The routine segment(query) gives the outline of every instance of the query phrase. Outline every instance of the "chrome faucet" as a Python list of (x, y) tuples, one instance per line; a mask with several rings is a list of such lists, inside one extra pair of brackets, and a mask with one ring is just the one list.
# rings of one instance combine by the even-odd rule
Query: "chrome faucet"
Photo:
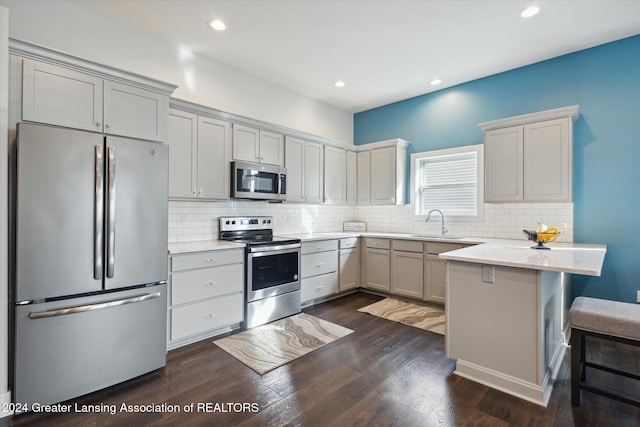
[(441, 210), (437, 209), (433, 209), (428, 212), (428, 214), (425, 222), (429, 222), (431, 218), (431, 214), (434, 212), (438, 212), (441, 216), (442, 222), (442, 236), (444, 237), (448, 231), (445, 225), (445, 219), (444, 215)]

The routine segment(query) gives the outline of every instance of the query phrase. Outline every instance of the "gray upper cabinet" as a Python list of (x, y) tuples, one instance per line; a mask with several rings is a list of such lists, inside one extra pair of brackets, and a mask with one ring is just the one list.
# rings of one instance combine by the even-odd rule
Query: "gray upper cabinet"
[(169, 98), (167, 94), (141, 88), (136, 86), (108, 80), (95, 75), (29, 59), (23, 59), (23, 120), (56, 125), (73, 128), (162, 142), (166, 142), (166, 119), (168, 112)]
[(322, 203), (323, 177), (323, 169), (324, 161), (322, 144), (302, 140), (302, 139), (287, 136), (285, 140), (286, 153), (285, 160), (285, 166), (287, 170), (287, 201), (292, 202), (315, 203)]
[(347, 198), (347, 185), (346, 176), (347, 172), (346, 153), (345, 149), (328, 146), (324, 146), (324, 202), (330, 204), (346, 204)]
[(170, 148), (169, 157), (169, 198), (229, 199), (229, 166), (231, 147), (230, 125), (228, 122), (176, 109), (170, 109), (168, 143)]
[(573, 122), (579, 114), (579, 106), (573, 106), (479, 124), (485, 132), (484, 144), (485, 152), (485, 202), (539, 201), (544, 202), (570, 202), (572, 198), (572, 134)]
[(243, 125), (233, 124), (233, 160), (239, 160), (284, 166), (284, 136), (279, 134)]
[(393, 204), (405, 204), (406, 174), (406, 152), (409, 142), (401, 139), (393, 139), (359, 146), (357, 157), (357, 203), (378, 205)]

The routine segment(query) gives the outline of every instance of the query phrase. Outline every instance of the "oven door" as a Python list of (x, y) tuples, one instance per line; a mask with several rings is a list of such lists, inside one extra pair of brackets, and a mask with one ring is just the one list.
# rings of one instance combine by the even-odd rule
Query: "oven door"
[(250, 248), (247, 257), (247, 302), (251, 302), (297, 290), (300, 290), (300, 244), (292, 245), (278, 245), (266, 247)]

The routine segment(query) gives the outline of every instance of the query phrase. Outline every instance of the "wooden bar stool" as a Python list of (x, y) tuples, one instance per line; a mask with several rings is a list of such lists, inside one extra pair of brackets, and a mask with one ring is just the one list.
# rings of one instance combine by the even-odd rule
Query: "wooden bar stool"
[(581, 389), (640, 407), (640, 400), (618, 394), (615, 390), (610, 390), (588, 382), (586, 378), (586, 367), (592, 368), (640, 381), (640, 374), (627, 372), (587, 361), (585, 357), (585, 336), (591, 336), (632, 346), (640, 346), (640, 305), (636, 304), (584, 297), (579, 297), (574, 300), (569, 313), (569, 320), (571, 324), (571, 403), (579, 407)]

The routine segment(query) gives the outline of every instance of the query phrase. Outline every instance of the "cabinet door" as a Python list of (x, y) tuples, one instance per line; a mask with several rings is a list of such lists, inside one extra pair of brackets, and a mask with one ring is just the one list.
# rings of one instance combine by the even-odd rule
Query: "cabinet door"
[(382, 249), (372, 249), (368, 248), (366, 254), (366, 266), (367, 286), (368, 288), (381, 290), (389, 292), (390, 290), (390, 251)]
[(197, 172), (195, 167), (197, 160), (197, 115), (175, 109), (171, 109), (169, 114), (168, 123), (168, 135), (167, 140), (169, 147), (169, 198), (184, 198), (195, 197), (197, 193)]
[(392, 293), (422, 299), (423, 297), (423, 254), (419, 253), (399, 251), (392, 251), (392, 264), (391, 268), (392, 276), (391, 282), (392, 288)]
[(424, 270), (425, 278), (424, 295), (424, 299), (435, 302), (445, 303), (446, 293), (446, 261), (440, 258), (436, 255), (429, 254), (425, 255), (426, 259)]
[(359, 266), (358, 257), (359, 253), (357, 248), (339, 250), (339, 287), (340, 291), (356, 288), (358, 285), (358, 274)]
[(198, 143), (197, 160), (198, 182), (198, 197), (213, 199), (228, 199), (230, 195), (230, 190), (229, 183), (230, 175), (229, 164), (231, 155), (230, 132), (230, 124), (224, 121), (206, 117), (198, 116)]
[(572, 118), (562, 118), (543, 122), (525, 125), (524, 130), (524, 199), (535, 201), (571, 201), (572, 197), (571, 180), (572, 171), (571, 144)]
[(102, 132), (103, 100), (103, 80), (100, 78), (52, 65), (24, 59), (23, 64), (23, 107), (22, 120), (58, 125), (71, 128)]
[(347, 189), (346, 188), (347, 205), (355, 205), (357, 202), (357, 153), (352, 151), (347, 151), (346, 183)]
[(388, 147), (386, 148), (375, 149), (371, 151), (371, 204), (395, 204), (396, 182), (396, 174), (395, 147)]
[(161, 94), (116, 82), (104, 80), (104, 132), (108, 134), (125, 136), (155, 141), (166, 142), (167, 134), (167, 129), (166, 119), (168, 115), (169, 103), (169, 96)]
[(324, 174), (324, 199), (325, 203), (334, 204), (346, 204), (346, 150), (334, 147), (324, 146), (325, 167)]
[(305, 202), (310, 203), (322, 203), (323, 199), (324, 167), (323, 145), (311, 142), (306, 142), (304, 153), (304, 177), (303, 181)]
[(370, 174), (371, 170), (371, 151), (363, 151), (357, 153), (357, 204), (371, 204), (371, 178)]
[(284, 139), (283, 135), (260, 130), (259, 135), (259, 159), (260, 163), (271, 164), (273, 165), (284, 166)]
[(240, 160), (254, 162), (258, 162), (260, 159), (259, 146), (260, 130), (243, 125), (233, 124), (233, 151), (232, 155), (234, 160)]
[(523, 200), (523, 126), (515, 126), (486, 132), (484, 144), (485, 154), (485, 202), (511, 201)]
[(285, 140), (285, 166), (287, 170), (286, 202), (304, 202), (304, 155), (305, 141), (300, 139), (287, 136)]

